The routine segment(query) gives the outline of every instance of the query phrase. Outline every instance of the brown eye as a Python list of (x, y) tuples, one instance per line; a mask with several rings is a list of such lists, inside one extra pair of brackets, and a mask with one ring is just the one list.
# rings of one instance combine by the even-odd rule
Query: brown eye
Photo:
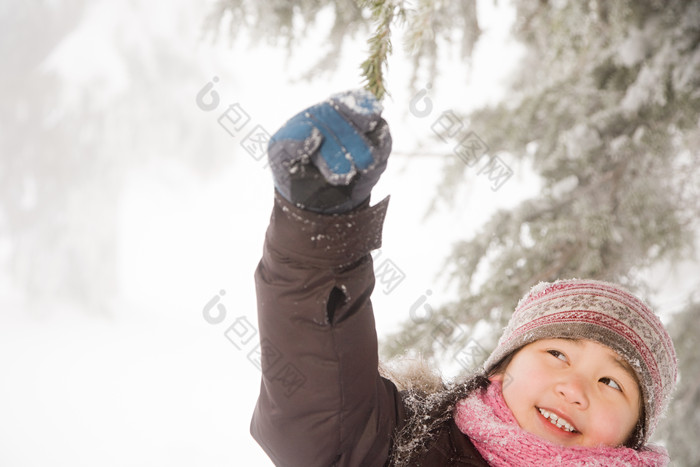
[(605, 377), (598, 380), (601, 382), (611, 387), (612, 388), (622, 392), (621, 386), (615, 381), (614, 380), (610, 378)]
[(566, 362), (568, 361), (565, 355), (561, 352), (557, 350), (551, 349), (549, 350), (547, 350), (547, 352), (556, 358)]

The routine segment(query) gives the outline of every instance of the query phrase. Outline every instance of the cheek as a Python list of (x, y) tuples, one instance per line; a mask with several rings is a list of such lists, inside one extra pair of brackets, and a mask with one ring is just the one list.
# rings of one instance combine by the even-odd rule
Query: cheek
[(532, 364), (532, 362), (519, 361), (518, 364), (509, 366), (506, 370), (503, 383), (503, 392), (504, 398), (507, 404), (514, 412), (519, 409), (525, 409), (535, 404), (540, 395), (545, 391), (547, 382), (551, 377), (547, 370), (540, 365)]
[(600, 407), (591, 414), (592, 423), (588, 431), (592, 435), (587, 444), (592, 445), (603, 444), (611, 446), (615, 446), (623, 443), (632, 429), (634, 424), (631, 414), (625, 411), (615, 407)]
[(540, 390), (551, 378), (551, 374), (546, 367), (536, 362), (529, 360), (522, 360), (519, 365), (514, 365), (507, 369), (504, 384), (511, 384), (516, 387), (527, 392)]

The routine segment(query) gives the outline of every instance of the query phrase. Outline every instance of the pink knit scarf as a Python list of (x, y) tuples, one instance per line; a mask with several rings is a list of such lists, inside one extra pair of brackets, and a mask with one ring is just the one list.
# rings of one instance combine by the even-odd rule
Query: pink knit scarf
[(662, 447), (649, 446), (638, 450), (625, 447), (567, 447), (555, 444), (543, 439), (520, 428), (512, 413), (506, 404), (502, 395), (500, 382), (492, 382), (487, 390), (475, 391), (456, 405), (454, 416), (455, 421), (461, 432), (468, 436), (483, 458), (492, 466), (533, 466), (537, 465), (580, 466), (666, 466), (669, 462), (668, 454)]

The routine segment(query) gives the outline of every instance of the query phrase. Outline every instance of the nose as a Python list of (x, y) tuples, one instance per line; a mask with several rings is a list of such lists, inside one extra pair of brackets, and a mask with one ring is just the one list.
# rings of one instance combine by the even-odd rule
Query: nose
[(567, 403), (572, 404), (581, 409), (585, 409), (588, 408), (589, 402), (587, 394), (585, 381), (581, 377), (574, 375), (569, 375), (566, 379), (559, 382), (555, 386), (556, 393), (563, 398)]

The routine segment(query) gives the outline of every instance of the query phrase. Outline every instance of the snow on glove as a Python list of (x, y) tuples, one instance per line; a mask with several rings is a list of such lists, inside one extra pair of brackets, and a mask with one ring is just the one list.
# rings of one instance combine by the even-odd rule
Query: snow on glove
[(365, 201), (384, 170), (391, 150), (392, 140), (387, 123), (381, 116), (382, 106), (370, 92), (363, 90), (354, 90), (333, 95), (327, 100), (302, 111), (284, 124), (271, 138), (268, 145), (268, 154), (276, 188), (283, 197), (301, 208), (322, 213), (338, 213), (348, 211)]

